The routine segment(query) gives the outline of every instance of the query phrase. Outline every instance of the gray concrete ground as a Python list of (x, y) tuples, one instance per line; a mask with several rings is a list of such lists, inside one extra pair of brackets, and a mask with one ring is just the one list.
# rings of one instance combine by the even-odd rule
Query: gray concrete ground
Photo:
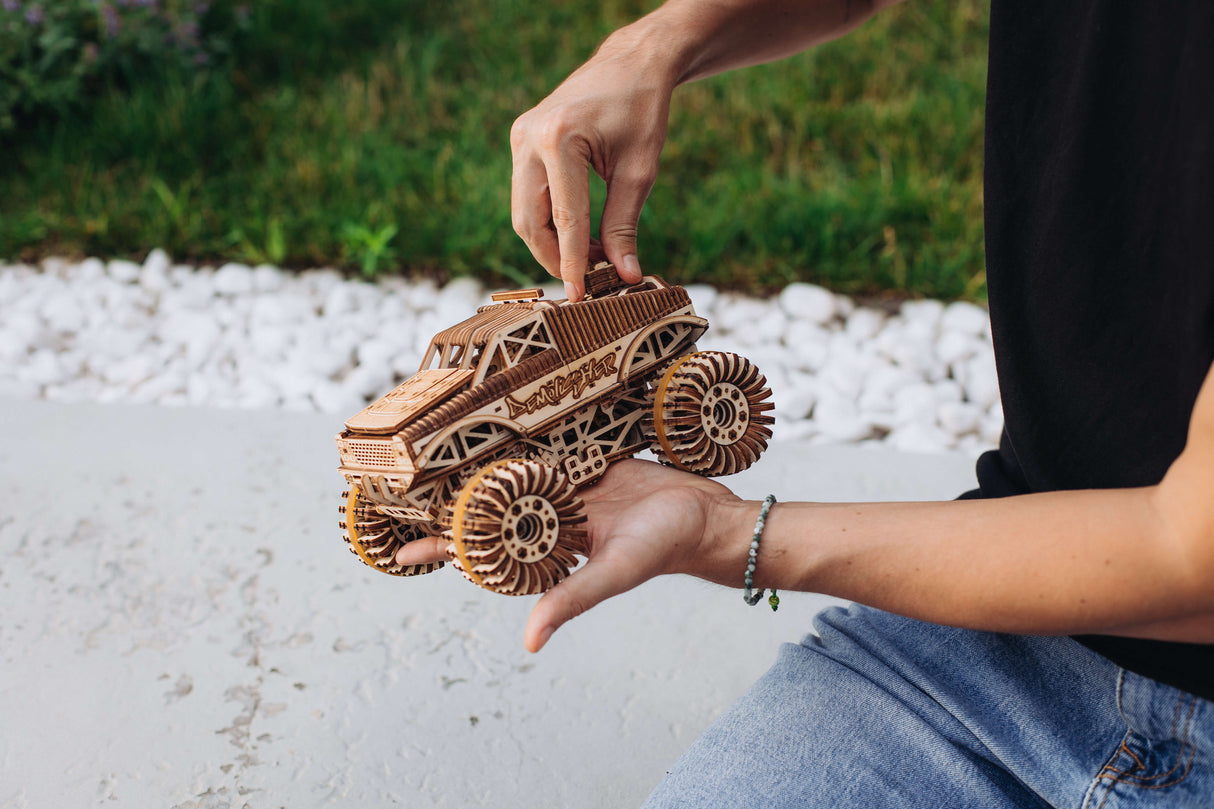
[[(346, 552), (336, 525), (339, 490), (331, 416), (55, 404), (0, 399), (0, 556), (0, 806), (38, 809), (93, 806), (190, 809), (301, 807), (626, 807), (639, 802), (681, 750), (769, 664), (779, 643), (801, 637), (826, 598), (786, 593), (779, 613), (743, 605), (739, 592), (680, 578), (657, 581), (604, 605), (563, 629), (539, 656), (524, 651), (520, 636), (532, 598), (513, 599), (478, 590), (449, 569), (411, 581), (375, 574)], [(972, 462), (959, 456), (908, 456), (877, 450), (784, 444), (730, 483), (744, 496), (828, 500), (949, 498), (972, 485)]]

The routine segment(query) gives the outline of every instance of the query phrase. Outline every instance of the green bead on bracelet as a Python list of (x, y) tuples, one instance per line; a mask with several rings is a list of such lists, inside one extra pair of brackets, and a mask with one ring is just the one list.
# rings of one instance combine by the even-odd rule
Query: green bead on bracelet
[[(744, 583), (743, 599), (750, 606), (756, 605), (766, 591), (762, 589), (756, 593), (753, 591), (754, 577), (760, 540), (765, 527), (767, 516), (776, 499), (775, 494), (769, 494), (765, 498), (761, 507), (750, 545)], [(768, 603), (773, 611), (777, 611), (780, 601), (777, 592), (773, 587)]]

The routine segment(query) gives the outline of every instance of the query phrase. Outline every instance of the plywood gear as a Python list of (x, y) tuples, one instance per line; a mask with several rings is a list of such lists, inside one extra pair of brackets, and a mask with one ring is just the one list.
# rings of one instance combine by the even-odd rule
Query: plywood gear
[(346, 531), (345, 538), (350, 550), (366, 564), (385, 573), (401, 576), (419, 575), (432, 572), (443, 566), (442, 562), (432, 564), (403, 566), (396, 563), (394, 558), (397, 551), (406, 543), (425, 536), (418, 527), (383, 513), (369, 500), (363, 496), (361, 489), (356, 485), (342, 495), (346, 503), (339, 509), (345, 519), (339, 524)]
[(493, 463), (474, 476), (465, 486), (456, 503), (453, 516), (453, 545), (459, 569), (472, 581), (487, 589), (509, 595), (526, 595), (544, 592), (566, 577), (577, 563), (575, 553), (585, 553), (584, 531), (576, 527), (586, 520), (581, 501), (568, 477), (558, 470), (535, 461), (512, 459)]
[(767, 413), (772, 409), (771, 392), (766, 386), (766, 379), (750, 361), (734, 353), (710, 351), (692, 354), (673, 363), (666, 370), (652, 393), (652, 432), (656, 440), (655, 450), (664, 462), (683, 470), (707, 476), (733, 475), (751, 466), (766, 448), (772, 434), (770, 427), (775, 419)]

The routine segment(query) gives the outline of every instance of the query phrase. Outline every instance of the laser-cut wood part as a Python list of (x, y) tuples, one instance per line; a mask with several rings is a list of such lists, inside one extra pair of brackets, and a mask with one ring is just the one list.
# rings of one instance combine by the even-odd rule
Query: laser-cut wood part
[(772, 434), (770, 427), (775, 419), (767, 413), (773, 408), (765, 378), (749, 360), (732, 353), (712, 351), (692, 354), (675, 362), (666, 370), (653, 393), (652, 405), (653, 433), (661, 460), (680, 469), (708, 476), (730, 475), (748, 468), (766, 448)]
[(597, 296), (617, 290), (627, 285), (619, 276), (614, 265), (604, 261), (598, 263), (588, 270), (583, 279), (586, 294), (590, 296)]
[(651, 275), (632, 285), (621, 280), (612, 264), (601, 262), (587, 272), (584, 301), (544, 300), (539, 288), (497, 293), (471, 317), (434, 335), (418, 373), (348, 420), (336, 441), (349, 492), (344, 495), (342, 528), (353, 552), (370, 567), (399, 576), (429, 572), (442, 565), (399, 566), (393, 557), (403, 544), (428, 535), (447, 539), (449, 560), (471, 581), (499, 593), (522, 594), (544, 592), (571, 572), (582, 549), (580, 522), (585, 519), (575, 490), (599, 480), (611, 462), (651, 447), (665, 462), (704, 475), (732, 474), (752, 464), (764, 450), (771, 435), (770, 392), (762, 375), (747, 359), (721, 352), (696, 353), (695, 343), (709, 324), (695, 313), (686, 291)]
[(585, 552), (584, 532), (574, 527), (586, 520), (581, 501), (568, 477), (558, 470), (537, 461), (512, 459), (495, 462), (484, 468), (465, 485), (454, 507), (453, 520), (453, 542), (456, 565), (468, 579), (488, 589), (511, 595), (537, 594), (547, 590), (566, 577), (577, 563), (574, 553)]
[(365, 563), (385, 573), (402, 576), (420, 575), (431, 572), (443, 566), (442, 562), (432, 564), (403, 566), (396, 563), (394, 559), (397, 550), (405, 543), (425, 536), (416, 525), (409, 524), (379, 511), (371, 501), (364, 497), (356, 485), (342, 495), (346, 503), (339, 510), (345, 517), (338, 525), (346, 531), (345, 538), (351, 551)]
[(540, 299), (543, 295), (543, 290), (540, 288), (527, 288), (527, 289), (500, 291), (491, 294), (491, 300), (495, 302), (515, 301), (535, 299)]

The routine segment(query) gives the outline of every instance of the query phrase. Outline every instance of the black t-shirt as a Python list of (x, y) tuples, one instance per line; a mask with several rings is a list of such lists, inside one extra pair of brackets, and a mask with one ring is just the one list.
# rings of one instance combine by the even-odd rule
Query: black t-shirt
[[(1184, 446), (1192, 406), (1214, 356), (1214, 2), (1115, 2), (1111, 0), (992, 0), (986, 129), (985, 194), (988, 292), (1006, 427), (999, 451), (985, 454), (978, 462), (979, 496), (994, 497), (1041, 491), (1142, 486), (1158, 483)], [(1214, 700), (1214, 646), (1086, 636), (1078, 640), (1126, 668)]]

